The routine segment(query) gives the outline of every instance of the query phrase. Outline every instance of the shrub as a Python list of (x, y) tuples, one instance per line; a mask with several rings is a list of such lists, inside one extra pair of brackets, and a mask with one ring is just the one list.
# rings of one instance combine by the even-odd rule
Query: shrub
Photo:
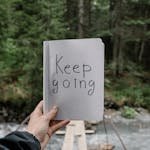
[(126, 118), (131, 119), (135, 118), (136, 112), (133, 108), (126, 106), (125, 106), (121, 112), (121, 115)]

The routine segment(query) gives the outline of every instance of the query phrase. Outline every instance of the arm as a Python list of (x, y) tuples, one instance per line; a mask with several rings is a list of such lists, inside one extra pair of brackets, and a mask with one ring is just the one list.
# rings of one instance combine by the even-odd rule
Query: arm
[(41, 148), (40, 149), (40, 144), (36, 137), (35, 137), (31, 134), (27, 132), (23, 132), (15, 131), (17, 132), (13, 132), (5, 137), (1, 139), (0, 140), (0, 149), (9, 150), (13, 149), (18, 150), (40, 150)]

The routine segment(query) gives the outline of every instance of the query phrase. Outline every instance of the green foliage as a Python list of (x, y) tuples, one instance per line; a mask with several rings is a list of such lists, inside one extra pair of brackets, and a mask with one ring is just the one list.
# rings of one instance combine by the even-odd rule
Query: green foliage
[(146, 85), (148, 86), (143, 87), (142, 91), (142, 95), (144, 99), (143, 102), (142, 106), (146, 108), (150, 111), (150, 85)]
[(131, 119), (135, 118), (136, 112), (133, 108), (126, 106), (124, 106), (123, 111), (122, 109), (121, 115), (126, 118)]
[(124, 99), (128, 105), (133, 106), (141, 106), (143, 102), (144, 98), (142, 94), (142, 90), (138, 87), (128, 87), (128, 88), (118, 91), (115, 92), (116, 101), (117, 99), (118, 101)]
[(127, 25), (146, 25), (144, 24), (148, 23), (143, 20), (131, 20), (123, 22)]
[[(18, 103), (25, 100), (25, 104), (30, 103), (30, 105), (34, 105), (38, 100), (42, 99), (43, 72), (42, 59), (42, 42), (45, 40), (72, 38), (77, 38), (78, 34), (79, 18), (78, 9), (78, 1), (74, 0), (34, 0), (30, 1), (26, 0), (1, 0), (0, 5), (0, 94), (0, 101), (13, 101)], [(106, 59), (107, 69), (110, 74), (110, 76), (105, 79), (105, 88), (110, 92), (113, 99), (115, 101), (121, 105), (126, 104), (130, 106), (141, 106), (150, 110), (150, 87), (148, 83), (144, 83), (138, 78), (144, 78), (142, 74), (146, 63), (137, 62), (142, 45), (141, 44), (144, 39), (144, 51), (142, 56), (146, 59), (149, 54), (149, 45), (147, 44), (150, 37), (149, 27), (150, 21), (148, 14), (149, 14), (150, 3), (146, 0), (133, 0), (131, 1), (127, 0), (123, 1), (123, 10), (120, 11), (124, 15), (119, 18), (120, 13), (118, 13), (118, 1), (100, 0), (85, 0), (84, 12), (85, 12), (82, 26), (84, 30), (84, 37), (102, 37), (106, 46), (106, 55), (110, 56)], [(112, 76), (112, 70), (114, 70), (114, 64), (112, 63), (113, 53), (113, 43), (115, 39), (115, 35), (119, 35), (123, 35), (121, 39), (124, 46), (122, 47), (123, 69), (122, 77), (116, 79), (116, 77)], [(118, 18), (120, 19), (118, 29), (119, 27), (119, 33), (116, 24)], [(130, 76), (126, 75), (130, 73)]]
[[(129, 106), (140, 107), (144, 107), (150, 110), (150, 86), (146, 84), (145, 85), (141, 84), (143, 85), (138, 84), (136, 85), (131, 85), (124, 80), (124, 81), (122, 80), (123, 83), (117, 83), (117, 86), (115, 86), (112, 92), (113, 94), (114, 100), (115, 98), (116, 103), (118, 103), (118, 105), (123, 105), (125, 104)], [(124, 83), (125, 82), (127, 83)]]
[(31, 1), (31, 2), (20, 0), (14, 0), (8, 1), (2, 0), (0, 4), (0, 66), (0, 94), (0, 101), (9, 101), (28, 100), (29, 102), (34, 101), (34, 103), (42, 98), (42, 89), (43, 81), (42, 77), (43, 73), (42, 66), (42, 41), (47, 40), (65, 38), (66, 27), (66, 23), (64, 21), (64, 1), (58, 1), (60, 0), (52, 1)]

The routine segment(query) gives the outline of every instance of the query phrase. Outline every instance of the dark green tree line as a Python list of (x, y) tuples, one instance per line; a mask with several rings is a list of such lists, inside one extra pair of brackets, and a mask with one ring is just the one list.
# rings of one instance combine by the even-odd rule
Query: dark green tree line
[(20, 99), (29, 100), (37, 100), (42, 99), (42, 75), (43, 71), (42, 64), (42, 43), (44, 40), (48, 40), (70, 38), (77, 38), (100, 37), (103, 39), (106, 49), (106, 70), (108, 69), (115, 76), (119, 76), (125, 72), (133, 71), (139, 68), (144, 68), (144, 71), (149, 71), (150, 55), (149, 49), (150, 45), (149, 43), (150, 39), (150, 21), (149, 17), (150, 11), (150, 1), (146, 0), (60, 0), (16, 0), (1, 0), (0, 7), (0, 86), (0, 100), (7, 101), (12, 99), (16, 100)]

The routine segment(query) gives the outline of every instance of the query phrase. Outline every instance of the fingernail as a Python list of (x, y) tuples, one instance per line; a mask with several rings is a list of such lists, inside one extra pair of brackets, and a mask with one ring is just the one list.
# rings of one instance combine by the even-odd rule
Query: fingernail
[(53, 106), (52, 110), (53, 109), (55, 111), (59, 110), (58, 109), (58, 107), (57, 106)]

